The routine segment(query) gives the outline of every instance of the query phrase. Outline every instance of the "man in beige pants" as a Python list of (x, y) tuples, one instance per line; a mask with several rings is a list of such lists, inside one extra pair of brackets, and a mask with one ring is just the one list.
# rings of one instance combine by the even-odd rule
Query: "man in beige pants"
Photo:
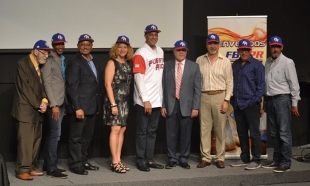
[(203, 168), (210, 165), (212, 160), (210, 152), (211, 152), (211, 132), (213, 127), (216, 134), (216, 153), (215, 160), (217, 168), (225, 168), (225, 131), (226, 113), (228, 109), (230, 97), (232, 96), (233, 84), (232, 68), (230, 60), (219, 53), (220, 41), (218, 34), (210, 34), (207, 36), (206, 43), (207, 53), (197, 58), (196, 62), (199, 64), (202, 80), (202, 89), (200, 111), (200, 127), (201, 145), (200, 145), (202, 160), (197, 166), (197, 168)]

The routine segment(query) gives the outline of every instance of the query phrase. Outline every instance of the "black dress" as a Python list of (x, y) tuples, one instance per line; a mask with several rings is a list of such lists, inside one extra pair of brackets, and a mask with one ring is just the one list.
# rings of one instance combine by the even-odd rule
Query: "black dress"
[(113, 126), (126, 126), (127, 124), (127, 120), (129, 109), (129, 103), (128, 105), (129, 97), (130, 87), (132, 76), (131, 62), (130, 61), (126, 61), (126, 63), (121, 63), (113, 59), (113, 60), (115, 67), (115, 73), (112, 82), (112, 89), (115, 101), (117, 105), (118, 111), (118, 115), (116, 116), (111, 114), (111, 104), (107, 96), (105, 98), (103, 109), (104, 111), (103, 116), (104, 122), (106, 125)]

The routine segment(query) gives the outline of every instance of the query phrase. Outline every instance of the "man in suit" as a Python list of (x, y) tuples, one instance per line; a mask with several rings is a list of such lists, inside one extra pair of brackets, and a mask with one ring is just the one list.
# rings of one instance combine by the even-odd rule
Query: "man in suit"
[(52, 43), (53, 51), (51, 51), (49, 57), (45, 63), (42, 68), (43, 80), (46, 94), (49, 100), (49, 105), (47, 109), (47, 113), (45, 116), (45, 122), (46, 128), (44, 148), (44, 161), (43, 170), (47, 170), (47, 175), (53, 178), (67, 178), (67, 175), (62, 173), (66, 170), (57, 168), (57, 152), (58, 142), (60, 138), (61, 134), (61, 125), (65, 110), (65, 66), (64, 61), (65, 57), (62, 55), (66, 41), (64, 35), (57, 33), (52, 36)]
[(101, 75), (98, 60), (90, 54), (93, 44), (93, 40), (89, 34), (82, 34), (79, 38), (77, 46), (79, 51), (72, 59), (70, 59), (66, 68), (66, 87), (68, 98), (68, 110), (70, 121), (69, 148), (69, 163), (70, 171), (76, 174), (87, 175), (89, 170), (99, 170), (99, 167), (90, 164), (87, 159), (87, 154), (88, 148), (91, 142), (94, 130), (96, 114), (101, 111), (101, 104), (100, 79)]
[(42, 129), (43, 115), (46, 111), (48, 102), (41, 76), (40, 65), (45, 63), (48, 56), (48, 51), (51, 49), (43, 39), (36, 42), (30, 55), (20, 60), (17, 65), (17, 70), (15, 74), (15, 82), (16, 92), (14, 98), (13, 106), (11, 114), (17, 121), (17, 164), (16, 177), (22, 180), (33, 180), (33, 176), (41, 176), (45, 173), (35, 170), (34, 163), (37, 159), (42, 135)]
[[(196, 63), (187, 59), (186, 58), (188, 48), (186, 41), (180, 40), (175, 43), (173, 52), (176, 59), (165, 62), (163, 76), (163, 102), (161, 111), (161, 115), (166, 118), (166, 128), (167, 150), (169, 161), (165, 168), (170, 169), (176, 166), (177, 162), (183, 168), (190, 169), (190, 165), (188, 165), (187, 160), (190, 154), (191, 146), (191, 135), (193, 118), (198, 116), (200, 106), (201, 92), (201, 79), (199, 65)], [(178, 141), (180, 138), (180, 156), (176, 157)]]

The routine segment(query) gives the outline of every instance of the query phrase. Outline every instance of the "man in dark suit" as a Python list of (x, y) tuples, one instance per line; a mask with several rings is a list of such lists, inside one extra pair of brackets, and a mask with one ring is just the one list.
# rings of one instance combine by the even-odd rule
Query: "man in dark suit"
[(15, 74), (15, 82), (16, 92), (14, 98), (13, 106), (11, 114), (17, 121), (17, 162), (16, 177), (22, 180), (33, 180), (33, 176), (42, 176), (43, 172), (35, 170), (34, 163), (37, 159), (42, 135), (42, 131), (43, 113), (45, 113), (47, 107), (48, 101), (45, 94), (43, 82), (41, 77), (40, 64), (44, 64), (48, 56), (48, 51), (51, 49), (43, 39), (36, 42), (30, 55), (20, 60), (17, 65), (17, 70)]
[[(173, 52), (176, 59), (165, 62), (163, 76), (163, 102), (161, 111), (161, 115), (166, 118), (166, 128), (167, 150), (169, 161), (165, 168), (170, 169), (176, 166), (177, 162), (183, 168), (190, 169), (190, 165), (188, 165), (187, 160), (190, 154), (191, 146), (191, 135), (193, 118), (198, 116), (200, 106), (201, 88), (201, 77), (199, 67), (197, 63), (186, 59), (187, 51), (187, 42), (180, 40), (175, 43)], [(180, 138), (180, 156), (176, 157), (177, 149), (177, 145)]]
[(90, 35), (84, 34), (79, 37), (77, 46), (79, 51), (68, 63), (66, 70), (66, 88), (68, 96), (68, 104), (67, 112), (69, 113), (70, 123), (69, 146), (69, 161), (70, 171), (76, 174), (84, 175), (88, 174), (87, 170), (99, 170), (99, 167), (91, 165), (87, 159), (87, 154), (88, 148), (91, 142), (94, 130), (96, 114), (101, 110), (101, 103), (100, 80), (101, 75), (98, 60), (90, 54), (93, 44), (93, 40)]

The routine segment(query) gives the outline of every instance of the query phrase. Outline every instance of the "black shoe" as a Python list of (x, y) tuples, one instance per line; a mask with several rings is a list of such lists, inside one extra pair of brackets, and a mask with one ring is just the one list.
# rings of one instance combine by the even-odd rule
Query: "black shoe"
[(185, 169), (190, 169), (190, 165), (186, 162), (181, 162), (180, 161), (179, 166)]
[(162, 165), (158, 164), (154, 162), (149, 162), (148, 165), (148, 167), (158, 169), (162, 169), (165, 167)]
[[(62, 173), (65, 173), (67, 171), (65, 169), (55, 168)], [(47, 172), (47, 168), (44, 166), (42, 170)]]
[(81, 175), (88, 175), (88, 170), (87, 172), (83, 166), (80, 167), (69, 168), (71, 169), (69, 170), (73, 173)]
[(176, 167), (177, 163), (178, 162), (174, 162), (170, 161), (165, 167), (165, 169), (173, 169), (171, 168)]
[(137, 163), (137, 168), (141, 171), (149, 172), (150, 170), (146, 163)]
[(261, 166), (263, 167), (261, 168), (273, 169), (277, 168), (279, 165), (279, 164), (274, 162), (273, 160), (272, 162)]
[(90, 170), (95, 171), (99, 170), (99, 167), (97, 166), (92, 165), (89, 163), (84, 164), (83, 166), (86, 170)]
[(47, 171), (47, 176), (51, 177), (52, 178), (60, 178), (64, 179), (68, 178), (68, 175), (64, 174), (57, 169), (56, 169), (52, 171)]
[(285, 165), (280, 164), (278, 167), (273, 170), (273, 172), (280, 173), (285, 172), (290, 170), (290, 167), (289, 167)]

